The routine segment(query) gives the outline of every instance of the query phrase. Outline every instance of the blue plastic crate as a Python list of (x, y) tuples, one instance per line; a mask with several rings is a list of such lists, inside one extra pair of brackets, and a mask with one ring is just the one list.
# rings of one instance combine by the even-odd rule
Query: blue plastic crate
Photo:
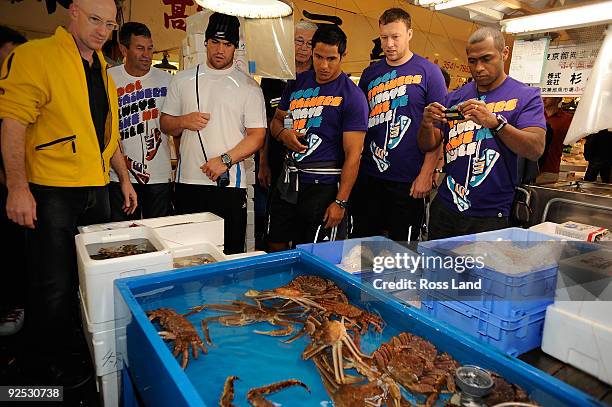
[[(382, 333), (388, 335), (401, 331), (408, 331), (428, 339), (442, 352), (447, 352), (462, 364), (475, 364), (498, 373), (509, 381), (522, 387), (534, 401), (543, 406), (567, 407), (582, 406), (604, 406), (598, 400), (515, 358), (504, 355), (491, 347), (481, 343), (457, 329), (436, 321), (426, 314), (400, 304), (384, 293), (356, 281), (332, 265), (302, 251), (292, 251), (225, 262), (115, 281), (115, 292), (116, 310), (126, 310), (129, 316), (126, 322), (126, 347), (121, 354), (140, 399), (148, 406), (193, 406), (202, 407), (207, 406), (185, 370), (181, 369), (169, 346), (160, 338), (155, 327), (149, 322), (140, 302), (142, 298), (161, 296), (169, 290), (175, 290), (182, 286), (193, 288), (220, 283), (230, 285), (239, 284), (242, 275), (258, 276), (262, 274), (277, 276), (280, 282), (291, 276), (272, 270), (307, 268), (309, 272), (334, 280), (347, 294), (352, 301), (367, 301), (389, 324)], [(205, 374), (201, 382), (211, 386), (215, 395), (220, 394), (224, 381), (214, 382)], [(202, 357), (202, 368), (215, 370), (218, 366), (206, 366), (207, 357)], [(250, 370), (262, 374), (257, 366), (247, 366)], [(196, 362), (192, 360), (188, 369), (194, 368)], [(218, 288), (223, 292), (223, 284)]]
[(546, 306), (535, 309), (518, 319), (509, 320), (473, 307), (463, 302), (451, 300), (441, 294), (437, 294), (432, 291), (422, 293), (421, 302), (421, 309), (426, 313), (437, 319), (465, 332), (481, 341), (490, 345), (509, 355), (516, 356), (537, 348), (541, 345)]
[[(441, 268), (427, 268), (423, 270), (423, 278), (433, 282), (449, 281), (451, 277), (461, 282), (471, 282), (482, 281), (482, 288), (480, 298), (476, 298), (472, 295), (463, 301), (480, 310), (494, 314), (503, 318), (517, 319), (545, 307), (553, 302), (556, 285), (558, 266), (557, 262), (518, 274), (508, 275), (487, 266), (485, 261), (485, 267), (481, 269), (473, 268), (459, 274), (454, 271)], [(421, 254), (427, 256), (454, 256), (453, 250), (466, 243), (478, 241), (486, 242), (507, 241), (519, 242), (523, 244), (535, 243), (545, 241), (562, 241), (555, 237), (519, 228), (509, 228), (500, 230), (419, 243), (417, 251)], [(458, 291), (446, 291), (453, 299), (461, 299), (462, 292)]]

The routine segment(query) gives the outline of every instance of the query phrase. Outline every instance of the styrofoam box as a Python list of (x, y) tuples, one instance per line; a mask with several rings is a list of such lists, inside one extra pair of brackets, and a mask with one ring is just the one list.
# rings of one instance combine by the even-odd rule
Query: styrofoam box
[(206, 254), (210, 255), (218, 262), (227, 260), (226, 256), (218, 249), (218, 247), (208, 242), (198, 243), (199, 244), (181, 246), (170, 249), (173, 259), (197, 255)]
[(564, 311), (554, 305), (548, 307), (545, 320), (542, 344), (542, 351), (558, 359), (590, 374), (611, 385), (612, 385), (612, 334), (612, 328)]
[(247, 225), (254, 225), (255, 223), (255, 214), (254, 210), (248, 210), (247, 213)]
[(600, 323), (612, 328), (612, 250), (601, 249), (560, 261), (559, 266), (560, 274), (557, 281), (557, 287), (555, 293), (555, 307), (559, 309), (589, 320)]
[(538, 232), (543, 234), (560, 238), (563, 240), (572, 241), (576, 241), (579, 239), (572, 238), (567, 236), (563, 236), (556, 233), (556, 228), (558, 224), (553, 222), (545, 222), (538, 224), (528, 228), (533, 231)]
[(247, 186), (247, 197), (249, 198), (253, 198), (254, 196), (254, 187), (252, 185), (248, 185), (250, 186)]
[(84, 333), (89, 350), (93, 360), (97, 376), (102, 376), (119, 371), (123, 368), (121, 354), (117, 350), (117, 341), (120, 341), (119, 348), (125, 348), (126, 344), (126, 328), (120, 324), (116, 325), (114, 321), (98, 324), (91, 324), (89, 318), (86, 306), (81, 296), (80, 302), (81, 304), (81, 313)]
[(255, 225), (251, 224), (247, 224), (246, 229), (246, 238), (247, 240), (252, 239), (254, 239), (255, 233)]
[(251, 257), (267, 254), (266, 253), (265, 251), (249, 251), (251, 252), (244, 253), (240, 253), (231, 255), (227, 255), (226, 258), (228, 261), (231, 260), (241, 259)]
[[(118, 278), (128, 277), (163, 271), (172, 270), (172, 256), (158, 235), (153, 229), (146, 227), (135, 227), (131, 228), (81, 234), (75, 237), (79, 278), (79, 283), (82, 293), (82, 297), (89, 313), (90, 323), (95, 324), (111, 321), (115, 319), (113, 289), (113, 281)], [(102, 260), (93, 260), (86, 249), (88, 245), (103, 243), (108, 244), (124, 242), (142, 238), (146, 239), (158, 250), (154, 252)]]
[(182, 245), (190, 245), (205, 242), (209, 242), (217, 246), (224, 246), (224, 221), (221, 217), (209, 212), (203, 212), (197, 213), (164, 217), (144, 219), (137, 222), (142, 225), (154, 228), (156, 232), (164, 241), (168, 247), (176, 247)]
[(102, 407), (119, 407), (120, 403), (120, 393), (121, 385), (120, 381), (121, 379), (120, 372), (114, 372), (102, 376), (98, 376), (96, 381), (97, 389), (100, 394), (102, 403)]

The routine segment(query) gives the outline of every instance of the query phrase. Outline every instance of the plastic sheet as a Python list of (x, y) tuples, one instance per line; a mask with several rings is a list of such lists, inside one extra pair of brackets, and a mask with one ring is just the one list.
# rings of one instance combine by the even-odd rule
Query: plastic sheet
[(588, 135), (596, 133), (604, 129), (612, 128), (612, 109), (609, 108), (612, 104), (612, 24), (607, 29), (606, 34), (590, 77), (564, 141), (564, 145), (570, 145), (582, 138)]
[(246, 19), (246, 25), (245, 30), (247, 47), (246, 48), (250, 73), (264, 77), (280, 79), (295, 79), (295, 64), (294, 29), (293, 16), (289, 16), (282, 18), (260, 19)]

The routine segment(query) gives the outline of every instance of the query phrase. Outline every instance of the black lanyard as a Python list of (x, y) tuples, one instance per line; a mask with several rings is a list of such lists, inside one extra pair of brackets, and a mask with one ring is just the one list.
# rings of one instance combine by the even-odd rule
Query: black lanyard
[[(198, 80), (199, 76), (199, 67), (200, 65), (198, 63), (196, 70), (195, 83), (195, 87), (197, 106), (197, 111), (200, 112), (200, 105)], [(208, 160), (207, 158), (207, 154), (206, 154), (199, 130), (197, 130), (198, 138), (205, 161), (206, 164)]]

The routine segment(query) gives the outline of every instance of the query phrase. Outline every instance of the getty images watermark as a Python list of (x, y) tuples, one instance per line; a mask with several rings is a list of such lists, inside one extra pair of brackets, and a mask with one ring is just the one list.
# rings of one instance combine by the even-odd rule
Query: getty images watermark
[[(461, 274), (467, 270), (480, 269), (485, 268), (484, 256), (430, 256), (420, 255), (416, 256), (408, 253), (397, 253), (393, 255), (372, 257), (372, 268), (374, 273), (384, 275), (371, 281), (373, 286), (377, 290), (418, 290), (480, 290), (483, 282), (478, 278), (473, 281), (462, 281), (453, 277), (457, 274)], [(449, 273), (450, 277), (444, 281), (431, 281), (426, 278), (411, 279), (407, 278), (398, 278), (394, 274), (390, 280), (390, 275), (382, 274), (388, 271), (401, 272), (407, 272), (413, 274), (422, 269), (441, 271), (454, 271), (454, 273)]]

